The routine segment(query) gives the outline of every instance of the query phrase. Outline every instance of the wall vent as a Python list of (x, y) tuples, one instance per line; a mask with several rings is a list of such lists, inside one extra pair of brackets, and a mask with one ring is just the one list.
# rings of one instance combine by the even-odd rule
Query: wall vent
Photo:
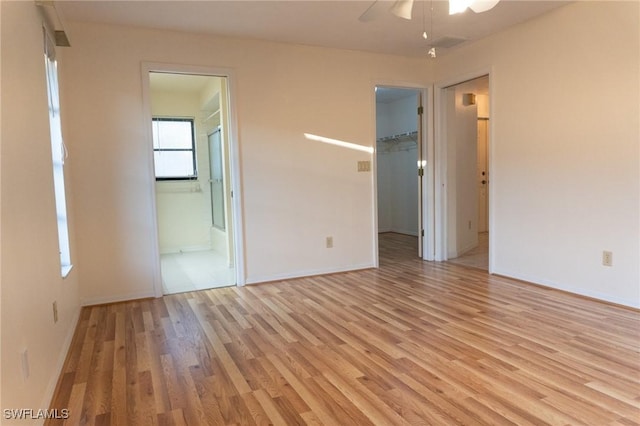
[(437, 48), (451, 48), (467, 41), (465, 38), (445, 36), (434, 41), (431, 45)]

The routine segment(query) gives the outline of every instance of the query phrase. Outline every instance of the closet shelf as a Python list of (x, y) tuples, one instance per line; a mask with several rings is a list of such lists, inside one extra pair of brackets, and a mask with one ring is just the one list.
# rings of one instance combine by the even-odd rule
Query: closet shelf
[(414, 131), (380, 138), (376, 139), (378, 143), (385, 142), (389, 143), (412, 142), (417, 142), (418, 131)]

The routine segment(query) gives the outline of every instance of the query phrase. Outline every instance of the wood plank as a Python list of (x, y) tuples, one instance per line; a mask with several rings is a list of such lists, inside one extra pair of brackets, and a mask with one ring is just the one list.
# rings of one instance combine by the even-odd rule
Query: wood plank
[(281, 414), (273, 400), (264, 390), (261, 389), (253, 392), (253, 394), (263, 410), (268, 417), (271, 424), (278, 425), (286, 425), (287, 423)]
[[(566, 424), (639, 425), (640, 416), (640, 312), (446, 263), (427, 263), (415, 258), (416, 238), (388, 233), (380, 236), (380, 268), (270, 283), (172, 295), (160, 298), (83, 308), (50, 408), (72, 410), (67, 424), (112, 425), (159, 425), (377, 424), (552, 425)], [(61, 419), (48, 419), (46, 425), (64, 424)]]
[[(304, 378), (299, 378), (296, 374), (289, 370), (279, 358), (273, 355), (267, 355), (272, 364), (274, 365), (292, 387), (296, 391), (309, 407), (317, 420), (319, 420), (326, 425), (338, 424), (332, 417), (330, 413), (326, 410), (323, 405), (308, 389), (304, 382)], [(308, 414), (310, 412), (303, 412)]]
[[(214, 331), (212, 327), (205, 322), (203, 326), (205, 333), (217, 356), (220, 360), (226, 372), (229, 376), (239, 394), (251, 392), (251, 389), (237, 367), (233, 360), (230, 356), (223, 343)], [(204, 321), (200, 313), (198, 317), (201, 323)]]

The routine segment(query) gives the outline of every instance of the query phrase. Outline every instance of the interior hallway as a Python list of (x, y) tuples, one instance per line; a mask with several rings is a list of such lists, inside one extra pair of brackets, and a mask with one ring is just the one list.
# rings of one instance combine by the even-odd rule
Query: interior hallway
[(483, 232), (478, 234), (478, 246), (458, 257), (447, 260), (451, 263), (481, 269), (488, 272), (489, 254), (489, 232)]
[[(417, 237), (396, 233), (381, 233), (379, 236), (379, 244), (380, 266), (390, 263), (415, 258), (417, 259), (418, 246)], [(476, 268), (486, 271), (488, 271), (488, 248), (489, 236), (488, 232), (478, 233), (478, 246), (462, 255), (457, 258), (449, 259), (449, 263)]]

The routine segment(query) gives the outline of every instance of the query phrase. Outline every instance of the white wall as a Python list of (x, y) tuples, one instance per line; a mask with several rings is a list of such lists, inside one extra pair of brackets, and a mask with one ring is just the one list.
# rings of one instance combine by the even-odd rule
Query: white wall
[[(425, 58), (412, 59), (347, 51), (90, 24), (73, 24), (74, 46), (69, 51), (62, 72), (67, 87), (66, 106), (75, 119), (66, 138), (80, 159), (72, 167), (72, 182), (76, 184), (78, 246), (84, 273), (82, 300), (87, 303), (152, 295), (153, 266), (151, 214), (151, 179), (141, 95), (141, 61), (233, 68), (235, 89), (231, 96), (236, 106), (242, 171), (241, 181), (244, 222), (246, 273), (248, 283), (300, 275), (368, 267), (374, 264), (373, 181), (371, 173), (357, 173), (357, 161), (372, 159), (367, 153), (307, 140), (305, 132), (371, 147), (375, 139), (373, 88), (377, 81), (400, 81), (427, 84)], [(334, 237), (334, 248), (325, 249), (325, 237)]]
[[(417, 116), (418, 98), (417, 89), (415, 94), (390, 102), (377, 102), (376, 107), (376, 126), (377, 138), (381, 138), (416, 131), (418, 122)], [(405, 92), (409, 89), (399, 89)]]
[[(78, 279), (80, 268), (73, 238), (74, 222), (70, 207), (71, 256), (74, 267), (66, 279), (62, 279), (58, 247), (47, 95), (43, 54), (43, 37), (41, 20), (34, 2), (4, 2), (0, 3), (1, 12), (2, 92), (1, 217), (1, 239), (2, 323), (1, 386), (3, 390), (1, 408), (48, 408), (49, 404), (79, 314)], [(31, 375), (23, 381), (20, 353), (27, 348)], [(52, 301), (58, 301), (59, 321), (53, 324)], [(62, 109), (63, 136), (68, 123), (67, 110)], [(77, 159), (72, 148), (66, 165), (72, 165)], [(74, 198), (68, 186), (67, 201), (71, 208)], [(58, 59), (64, 62), (64, 49), (58, 48)]]
[(447, 88), (447, 130), (446, 134), (447, 146), (447, 244), (447, 258), (456, 258), (478, 245), (478, 196), (476, 175), (477, 171), (477, 105), (463, 105), (463, 94), (470, 92), (474, 85), (473, 81)]
[(378, 188), (378, 232), (394, 232), (417, 236), (418, 232), (418, 187), (417, 164), (417, 148), (384, 152), (378, 152), (377, 162)]
[[(636, 2), (575, 2), (536, 19), (438, 58), (437, 80), (443, 81), (491, 67), (491, 239), (493, 272), (640, 308), (640, 225), (639, 126), (640, 108), (639, 87), (640, 41), (638, 34), (640, 5)], [(613, 251), (613, 267), (603, 267), (601, 261), (603, 249)]]
[[(378, 225), (378, 232), (395, 232), (418, 236), (418, 188), (417, 165), (418, 157), (417, 144), (409, 141), (401, 142), (382, 142), (377, 144)], [(376, 107), (376, 119), (377, 137), (382, 138), (417, 131), (418, 118), (417, 113), (417, 94), (388, 103), (377, 102)]]

